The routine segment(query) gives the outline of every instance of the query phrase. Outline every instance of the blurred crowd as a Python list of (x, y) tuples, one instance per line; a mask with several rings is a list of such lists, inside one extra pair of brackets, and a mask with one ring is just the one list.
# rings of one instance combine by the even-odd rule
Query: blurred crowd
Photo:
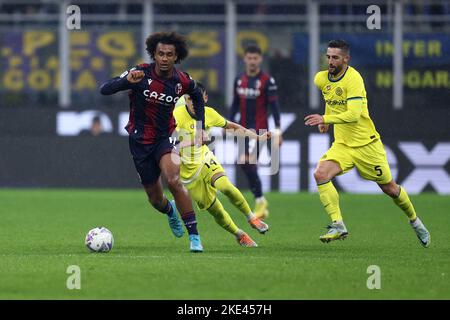
[[(196, 14), (225, 14), (225, 7), (219, 2), (205, 5), (200, 3), (192, 4), (187, 4), (180, 1), (179, 3), (173, 3), (155, 2), (154, 9), (156, 13), (167, 14), (195, 13)], [(236, 0), (238, 14), (269, 14), (305, 14), (307, 9), (307, 2), (299, 2), (298, 6), (294, 4), (286, 5), (271, 3), (247, 3), (241, 4)], [(92, 4), (85, 2), (80, 5), (84, 13), (109, 14), (138, 14), (142, 13), (142, 6), (140, 3), (123, 0), (110, 3), (106, 6), (104, 3)], [(43, 0), (39, 2), (31, 4), (21, 3), (0, 3), (0, 12), (3, 14), (29, 14), (58, 13), (60, 4), (56, 1)], [(405, 1), (404, 8), (406, 14), (413, 15), (450, 15), (450, 1), (422, 0), (424, 1)], [(329, 1), (330, 5), (325, 2), (321, 3), (320, 10), (320, 14), (341, 15), (349, 15), (366, 14), (367, 3), (360, 4), (354, 3), (344, 3), (340, 4)], [(387, 7), (385, 3), (380, 5), (382, 12), (388, 12)]]

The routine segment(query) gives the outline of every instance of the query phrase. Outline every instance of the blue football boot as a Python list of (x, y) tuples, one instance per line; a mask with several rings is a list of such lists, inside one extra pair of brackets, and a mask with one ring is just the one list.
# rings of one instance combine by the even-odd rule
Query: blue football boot
[(203, 248), (201, 242), (200, 237), (199, 235), (191, 234), (190, 236), (189, 234), (190, 246), (190, 251), (193, 252), (203, 252)]
[(183, 236), (184, 232), (183, 224), (178, 216), (176, 205), (174, 200), (170, 200), (169, 202), (172, 208), (172, 212), (171, 215), (167, 215), (168, 219), (169, 225), (174, 235), (179, 238)]

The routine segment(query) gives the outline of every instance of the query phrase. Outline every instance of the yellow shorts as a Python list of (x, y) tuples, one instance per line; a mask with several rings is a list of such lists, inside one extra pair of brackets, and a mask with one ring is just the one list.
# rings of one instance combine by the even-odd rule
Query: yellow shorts
[(209, 152), (205, 158), (205, 161), (200, 171), (196, 173), (191, 181), (187, 183), (183, 181), (187, 189), (192, 200), (194, 200), (200, 210), (207, 210), (214, 202), (216, 198), (217, 189), (212, 185), (212, 177), (218, 173), (225, 175), (225, 171), (213, 153)]
[(337, 162), (340, 166), (342, 171), (340, 174), (344, 174), (356, 166), (357, 170), (364, 179), (373, 181), (379, 184), (388, 184), (392, 179), (390, 168), (387, 159), (385, 150), (381, 140), (376, 140), (366, 145), (359, 147), (350, 147), (343, 144), (333, 143), (331, 147), (322, 157), (319, 161), (325, 161), (329, 160)]

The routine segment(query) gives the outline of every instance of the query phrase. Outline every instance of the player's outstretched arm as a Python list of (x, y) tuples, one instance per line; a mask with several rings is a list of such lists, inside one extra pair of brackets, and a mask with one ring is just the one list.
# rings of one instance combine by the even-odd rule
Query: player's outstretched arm
[(261, 135), (256, 134), (256, 132), (252, 130), (247, 129), (244, 127), (238, 124), (231, 121), (227, 121), (227, 126), (226, 124), (225, 129), (230, 129), (234, 130), (237, 136), (247, 136), (252, 139), (266, 140), (270, 139), (271, 135), (271, 134), (270, 130)]
[(141, 81), (144, 76), (144, 72), (141, 70), (132, 70), (131, 72), (126, 72), (119, 77), (116, 77), (102, 84), (100, 88), (100, 93), (103, 95), (111, 95), (119, 91), (128, 90), (132, 88), (132, 85)]
[(192, 100), (196, 120), (201, 122), (201, 128), (198, 130), (196, 130), (195, 137), (195, 145), (200, 146), (208, 140), (208, 136), (205, 130), (205, 103), (203, 98), (203, 94), (200, 88), (199, 88), (194, 80), (191, 80), (188, 93)]
[(201, 121), (202, 121), (202, 126), (203, 130), (205, 128), (204, 124), (205, 104), (203, 97), (203, 93), (193, 80), (191, 80), (190, 89), (188, 93), (192, 100), (192, 102), (195, 113), (196, 120)]
[(363, 103), (356, 103), (352, 105), (348, 104), (348, 110), (339, 114), (332, 115), (328, 114), (323, 115), (315, 114), (309, 115), (304, 118), (305, 122), (305, 125), (310, 126), (325, 124), (336, 124), (351, 123), (358, 122), (361, 116), (363, 107)]

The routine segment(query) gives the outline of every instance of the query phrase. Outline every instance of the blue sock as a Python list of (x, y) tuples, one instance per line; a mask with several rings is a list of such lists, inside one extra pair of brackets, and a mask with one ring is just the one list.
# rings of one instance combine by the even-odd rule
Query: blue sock
[(196, 216), (194, 212), (193, 211), (184, 214), (181, 216), (189, 235), (194, 234), (194, 235), (198, 235), (197, 225)]

